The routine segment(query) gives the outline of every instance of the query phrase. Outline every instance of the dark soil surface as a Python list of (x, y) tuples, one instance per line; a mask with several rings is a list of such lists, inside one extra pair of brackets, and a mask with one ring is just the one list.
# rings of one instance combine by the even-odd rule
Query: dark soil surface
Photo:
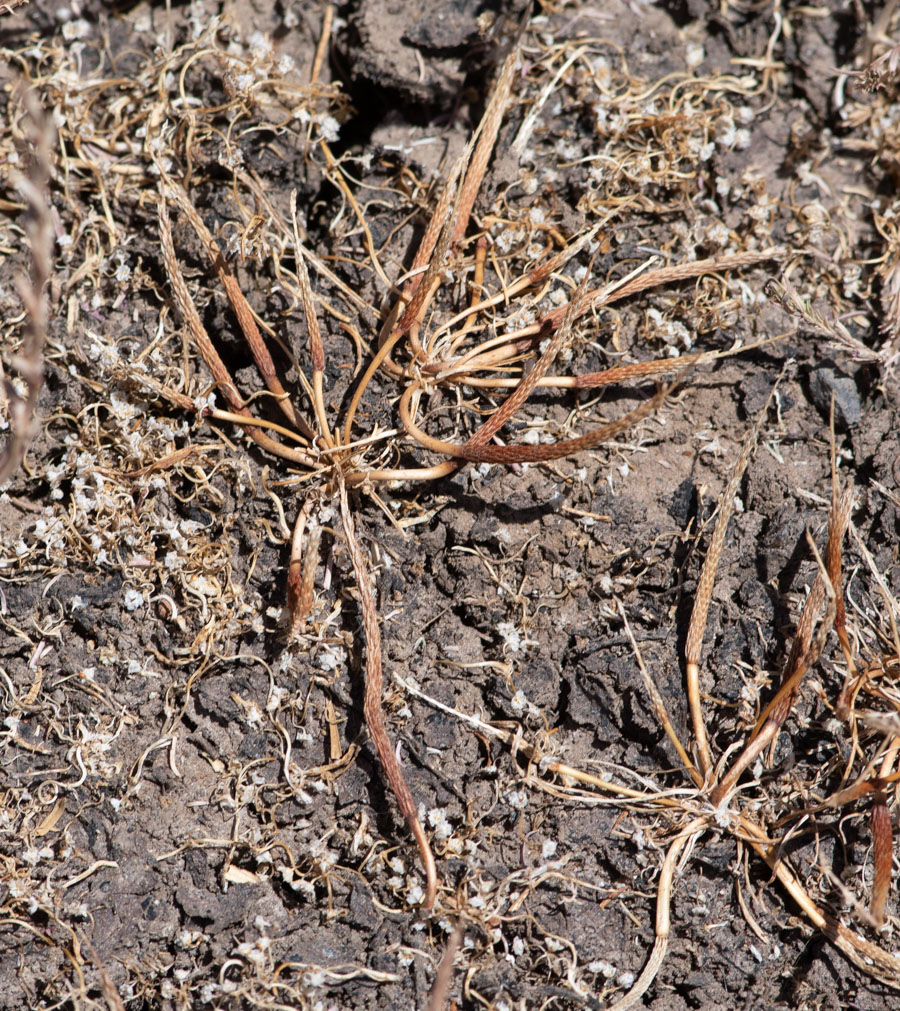
[[(836, 475), (856, 496), (842, 567), (854, 661), (879, 688), (859, 708), (900, 712), (900, 611), (900, 391), (896, 380), (900, 114), (892, 84), (870, 94), (836, 68), (862, 69), (897, 25), (874, 4), (537, 3), (533, 9), (465, 0), (359, 0), (337, 7), (316, 83), (309, 84), (326, 8), (315, 2), (71, 3), (30, 3), (0, 18), (3, 103), (0, 205), (0, 337), (5, 375), (14, 376), (23, 317), (14, 277), (29, 265), (13, 171), (29, 163), (19, 81), (30, 78), (58, 129), (50, 197), (56, 235), (38, 436), (0, 498), (0, 1008), (423, 1008), (456, 923), (462, 932), (444, 1008), (605, 1008), (624, 996), (652, 951), (661, 863), (678, 828), (704, 808), (649, 698), (638, 653), (681, 740), (693, 739), (685, 686), (684, 642), (720, 494), (761, 411), (759, 446), (739, 486), (705, 634), (700, 680), (713, 757), (730, 762), (777, 686), (804, 598), (818, 570), (806, 532), (823, 553), (832, 482), (829, 412), (834, 398)], [(406, 271), (436, 198), (432, 182), (452, 164), (480, 119), (503, 44), (502, 23), (530, 15), (510, 104), (469, 231), (490, 236), (487, 286), (518, 277), (549, 242), (553, 253), (598, 222), (606, 229), (592, 268), (600, 283), (622, 277), (656, 254), (656, 266), (773, 248), (754, 265), (661, 286), (595, 312), (566, 353), (565, 374), (789, 336), (698, 368), (658, 412), (603, 447), (546, 464), (470, 465), (439, 481), (365, 487), (352, 495), (360, 537), (373, 569), (383, 637), (386, 723), (436, 855), (441, 886), (433, 914), (423, 911), (419, 855), (385, 783), (362, 716), (365, 653), (357, 592), (336, 506), (298, 468), (263, 452), (235, 427), (176, 405), (166, 390), (200, 401), (215, 385), (174, 309), (157, 231), (158, 157), (220, 239), (247, 299), (281, 344), (275, 362), (305, 412), (306, 323), (291, 289), (290, 199), (295, 190), (305, 246), (332, 274), (311, 267), (326, 351), (326, 408), (343, 419), (358, 359), (368, 363), (390, 299), (370, 249), (391, 283)], [(668, 954), (638, 1007), (890, 1009), (900, 1000), (884, 967), (854, 965), (814, 926), (724, 814), (705, 828), (675, 874)], [(809, 809), (872, 771), (896, 737), (842, 720), (835, 706), (848, 666), (832, 632), (776, 742), (733, 801), (769, 833), (815, 905), (887, 954), (895, 949), (895, 894), (880, 932), (868, 917), (873, 868), (869, 794), (811, 813)], [(657, 389), (652, 380), (599, 390), (539, 390), (503, 441), (540, 444), (580, 433), (634, 408)], [(177, 254), (204, 323), (245, 396), (262, 387), (250, 355), (196, 235), (173, 210)], [(285, 595), (293, 518), (317, 494), (322, 524), (313, 609), (299, 646), (286, 647)], [(394, 433), (367, 465), (426, 466), (439, 460), (402, 437), (394, 378), (378, 374), (361, 406), (354, 438)], [(432, 435), (461, 442), (489, 402), (466, 387), (444, 387), (422, 405)], [(591, 259), (586, 251), (524, 308), (521, 326), (569, 298)], [(468, 302), (451, 275), (428, 324), (434, 330)], [(807, 315), (788, 316), (768, 278), (793, 285)], [(347, 192), (335, 187), (321, 138), (346, 172)], [(595, 778), (581, 782), (553, 771), (554, 759)], [(628, 800), (595, 781), (647, 794)], [(498, 328), (518, 307), (496, 306)]]

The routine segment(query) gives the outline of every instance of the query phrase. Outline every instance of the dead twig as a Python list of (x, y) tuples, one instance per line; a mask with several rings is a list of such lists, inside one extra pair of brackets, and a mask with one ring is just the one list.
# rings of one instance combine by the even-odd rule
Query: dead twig
[(448, 939), (437, 970), (428, 999), (427, 1011), (442, 1011), (452, 981), (455, 958), (461, 944), (463, 936), (463, 928), (462, 923), (458, 921), (454, 926)]
[(700, 575), (688, 630), (685, 649), (686, 673), (686, 687), (700, 769), (704, 778), (710, 775), (713, 765), (703, 714), (699, 681), (699, 665), (705, 628), (719, 561), (724, 545), (729, 521), (734, 509), (734, 503), (738, 488), (757, 444), (761, 428), (767, 416), (769, 406), (783, 376), (784, 370), (772, 388), (755, 424), (746, 437), (728, 482), (719, 499), (717, 521)]
[(364, 698), (364, 712), (366, 723), (386, 778), (418, 846), (426, 877), (424, 908), (429, 911), (434, 905), (437, 888), (437, 871), (431, 848), (417, 815), (414, 801), (387, 733), (382, 707), (383, 678), (381, 656), (381, 636), (376, 607), (370, 584), (370, 577), (365, 557), (356, 535), (345, 482), (339, 478), (339, 492), (344, 534), (351, 560), (358, 589), (366, 639), (366, 678)]

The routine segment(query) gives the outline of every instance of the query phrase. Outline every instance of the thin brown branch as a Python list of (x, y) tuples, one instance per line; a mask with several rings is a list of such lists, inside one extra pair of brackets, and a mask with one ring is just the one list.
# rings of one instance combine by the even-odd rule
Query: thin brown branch
[(297, 194), (295, 189), (291, 194), (290, 202), (295, 249), (296, 275), (300, 291), (307, 327), (312, 367), (312, 395), (313, 405), (320, 436), (328, 448), (332, 448), (334, 444), (325, 410), (323, 388), (323, 378), (325, 366), (325, 356), (308, 272), (300, 240), (296, 212), (296, 204)]
[(334, 5), (327, 3), (323, 14), (322, 27), (310, 74), (310, 84), (313, 85), (317, 82), (329, 48), (335, 9)]
[(686, 640), (685, 656), (686, 666), (686, 687), (700, 768), (704, 778), (710, 774), (713, 764), (703, 714), (699, 681), (699, 668), (703, 639), (719, 561), (724, 545), (728, 524), (734, 509), (734, 500), (744, 473), (758, 442), (759, 434), (773, 396), (783, 375), (783, 371), (771, 389), (768, 398), (753, 427), (746, 437), (727, 484), (719, 499), (717, 521), (699, 579)]
[(163, 261), (176, 302), (193, 340), (210, 370), (217, 385), (225, 397), (234, 413), (248, 420), (242, 424), (243, 430), (262, 448), (278, 456), (309, 467), (315, 466), (315, 462), (308, 454), (284, 445), (262, 432), (239, 395), (231, 376), (214, 347), (203, 324), (180, 270), (175, 253), (170, 221), (164, 193), (161, 189), (161, 196), (158, 208), (158, 217)]
[(287, 584), (287, 597), (289, 617), (289, 639), (296, 641), (312, 608), (314, 583), (318, 551), (321, 535), (321, 526), (310, 517), (314, 504), (313, 500), (309, 500), (299, 509), (293, 532)]
[(25, 228), (31, 251), (31, 277), (17, 276), (16, 284), (25, 309), (25, 325), (20, 352), (7, 363), (21, 378), (25, 385), (24, 397), (17, 391), (13, 382), (4, 376), (2, 384), (9, 415), (10, 436), (0, 453), (0, 484), (8, 480), (21, 463), (39, 427), (37, 408), (43, 381), (42, 351), (46, 338), (48, 313), (45, 289), (50, 276), (54, 234), (47, 192), (51, 168), (51, 155), (55, 134), (51, 121), (43, 112), (36, 94), (28, 91), (22, 98), (26, 109), (25, 125), (31, 150), (29, 175), (12, 173), (12, 182), (27, 205)]
[(297, 413), (277, 374), (271, 355), (262, 338), (252, 310), (218, 244), (194, 207), (182, 186), (163, 173), (161, 167), (161, 195), (163, 203), (165, 199), (162, 186), (166, 187), (200, 239), (221, 282), (258, 368), (267, 386), (287, 420), (297, 428), (309, 430), (305, 422)]
[(426, 877), (424, 908), (430, 910), (434, 904), (438, 882), (435, 863), (431, 848), (417, 815), (415, 803), (400, 767), (386, 729), (382, 706), (383, 679), (381, 653), (381, 634), (366, 560), (356, 535), (345, 482), (339, 475), (340, 504), (345, 538), (353, 567), (359, 593), (366, 641), (366, 678), (364, 698), (364, 714), (366, 723), (389, 786), (417, 843)]
[(463, 928), (462, 923), (458, 921), (454, 926), (448, 939), (437, 970), (428, 999), (427, 1011), (442, 1011), (449, 990), (453, 975), (454, 961), (461, 944), (463, 936)]
[(886, 798), (883, 792), (879, 791), (875, 798), (870, 815), (870, 823), (873, 845), (873, 881), (870, 911), (872, 917), (878, 927), (885, 923), (885, 910), (890, 890), (892, 876), (893, 840), (891, 818)]

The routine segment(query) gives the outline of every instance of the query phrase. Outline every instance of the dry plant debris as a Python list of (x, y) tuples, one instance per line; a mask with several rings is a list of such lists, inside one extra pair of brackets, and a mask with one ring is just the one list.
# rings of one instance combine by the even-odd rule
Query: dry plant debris
[[(5, 360), (22, 378), (6, 384), (11, 463), (25, 468), (5, 490), (2, 621), (15, 648), (1, 673), (5, 698), (2, 925), (14, 945), (41, 946), (55, 968), (44, 975), (31, 954), (21, 982), (30, 1004), (327, 1007), (331, 992), (402, 991), (409, 968), (418, 999), (502, 1008), (517, 984), (545, 1005), (634, 1006), (654, 983), (679, 924), (670, 907), (692, 856), (732, 839), (738, 909), (762, 946), (779, 920), (761, 927), (752, 852), (808, 921), (880, 985), (900, 986), (889, 930), (900, 714), (896, 571), (872, 555), (850, 517), (861, 489), (841, 485), (855, 445), (834, 428), (815, 450), (831, 497), (803, 491), (827, 516), (827, 532), (798, 541), (811, 569), (778, 675), (775, 612), (755, 662), (704, 663), (703, 647), (728, 552), (728, 523), (743, 506), (759, 446), (784, 468), (789, 440), (780, 391), (797, 377), (790, 361), (770, 394), (783, 346), (810, 354), (779, 310), (828, 341), (836, 358), (871, 370), (887, 399), (897, 364), (895, 206), (874, 204), (863, 244), (852, 187), (838, 201), (810, 138), (790, 137), (793, 178), (786, 188), (752, 160), (733, 172), (784, 84), (778, 52), (800, 29), (777, 1), (758, 14), (766, 45), (723, 74), (688, 37), (682, 69), (650, 76), (598, 21), (562, 7), (520, 22), (485, 16), (477, 25), (497, 64), (472, 135), (429, 174), (408, 152), (361, 152), (340, 139), (353, 110), (340, 85), (323, 81), (332, 34), (347, 27), (324, 5), (308, 67), (300, 67), (265, 33), (194, 1), (183, 19), (142, 4), (123, 19), (63, 18), (55, 32), (8, 45), (1, 249), (15, 263), (26, 205), (32, 278), (0, 333)], [(561, 487), (546, 514), (569, 517), (575, 562), (611, 517), (592, 508), (599, 487), (609, 498), (717, 374), (736, 384), (769, 364), (745, 439), (716, 427), (698, 458), (731, 452), (707, 548), (703, 499), (671, 539), (684, 551), (677, 590), (692, 607), (660, 609), (641, 596), (667, 549), (607, 554), (595, 583), (502, 528), (488, 540), (451, 544), (465, 582), (483, 589), (407, 625), (404, 662), (390, 639), (405, 605), (391, 571), (399, 560), (415, 576), (414, 541), (462, 493), (486, 509), (499, 468), (523, 484), (536, 470)], [(578, 587), (605, 627), (616, 629), (659, 740), (598, 775), (585, 724), (557, 720), (516, 685), (550, 636), (543, 607), (568, 608), (570, 641), (578, 641)], [(572, 902), (624, 905), (656, 896), (655, 940), (642, 971), (613, 964), (547, 924), (564, 889)], [(529, 862), (529, 846), (552, 810), (616, 813), (610, 826), (645, 862), (641, 885), (591, 882), (586, 866), (547, 837)], [(400, 750), (433, 749), (428, 734), (399, 746), (393, 726), (413, 716), (412, 703), (467, 731), (455, 748), (481, 764), (488, 810), (419, 755), (447, 801), (423, 804)], [(892, 49), (858, 72), (867, 91), (840, 93), (846, 148), (872, 156), (872, 170), (896, 171)], [(147, 877), (146, 862), (189, 867), (169, 904), (146, 897), (170, 950), (123, 957), (113, 924), (138, 902), (101, 910), (99, 883)], [(285, 910), (318, 911), (324, 929), (348, 916), (402, 918), (407, 926), (387, 951), (296, 957)], [(95, 807), (124, 822), (189, 777), (200, 792), (164, 817), (151, 853), (134, 851), (120, 838), (97, 855)], [(648, 660), (634, 625), (685, 618), (683, 698), (673, 703), (672, 676)], [(365, 728), (392, 796), (417, 845), (418, 868), (401, 832), (377, 805), (341, 810), (348, 780), (364, 790)], [(503, 687), (507, 719), (448, 702), (440, 677), (485, 673)], [(28, 457), (43, 348), (52, 407)], [(785, 772), (780, 749), (815, 725), (829, 734)], [(512, 826), (522, 858), (500, 870), (501, 834)], [(48, 133), (27, 95), (38, 94), (58, 133), (52, 160)], [(111, 635), (96, 614), (115, 601), (124, 635)], [(443, 640), (454, 605), (464, 612), (460, 642)], [(867, 491), (897, 515), (896, 492), (877, 482)], [(48, 263), (48, 178), (57, 250)], [(62, 650), (73, 628), (88, 646), (69, 657)], [(637, 404), (609, 410), (608, 387)], [(39, 293), (48, 286), (55, 317), (47, 324)], [(362, 720), (352, 712), (363, 659)], [(425, 678), (400, 675), (418, 653)], [(496, 979), (495, 965), (512, 966), (519, 983)], [(586, 453), (613, 444), (615, 465)], [(834, 870), (842, 846), (851, 875)], [(849, 529), (856, 568), (846, 573)]]

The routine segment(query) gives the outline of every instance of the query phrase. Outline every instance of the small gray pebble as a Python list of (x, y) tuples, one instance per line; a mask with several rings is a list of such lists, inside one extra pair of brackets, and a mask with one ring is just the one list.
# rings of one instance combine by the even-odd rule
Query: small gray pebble
[(821, 365), (810, 373), (810, 389), (814, 403), (827, 419), (830, 415), (832, 394), (834, 396), (835, 426), (842, 429), (850, 429), (860, 421), (862, 410), (858, 392), (854, 380), (833, 365)]

